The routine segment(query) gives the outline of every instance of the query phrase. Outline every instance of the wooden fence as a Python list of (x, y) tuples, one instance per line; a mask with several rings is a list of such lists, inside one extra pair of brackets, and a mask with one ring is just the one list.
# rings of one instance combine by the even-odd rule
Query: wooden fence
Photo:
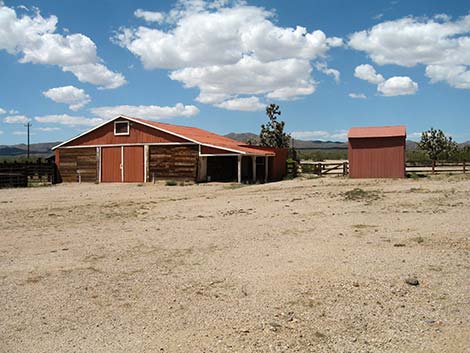
[(319, 162), (305, 161), (301, 161), (300, 164), (301, 173), (306, 174), (315, 174), (320, 176), (325, 175), (340, 175), (344, 176), (348, 175), (349, 170), (347, 161), (343, 162), (344, 161), (338, 162)]
[[(409, 174), (415, 173), (416, 174), (437, 174), (441, 173), (454, 174), (466, 174), (469, 170), (469, 164), (465, 162), (456, 163), (458, 162), (439, 162), (435, 163), (422, 163), (418, 164), (414, 163), (406, 163), (406, 173)], [(305, 174), (315, 174), (320, 176), (325, 175), (340, 175), (345, 176), (349, 174), (349, 164), (347, 161), (343, 162), (324, 162), (302, 161), (300, 163), (299, 172)]]
[(441, 173), (460, 174), (465, 174), (468, 170), (468, 163), (464, 162), (439, 162), (435, 163), (422, 163), (418, 164), (414, 163), (406, 163), (406, 173), (425, 174), (437, 174)]
[(27, 187), (28, 185), (41, 184), (55, 184), (61, 181), (56, 164), (50, 161), (44, 162), (38, 158), (37, 162), (4, 162), (0, 163), (0, 187)]

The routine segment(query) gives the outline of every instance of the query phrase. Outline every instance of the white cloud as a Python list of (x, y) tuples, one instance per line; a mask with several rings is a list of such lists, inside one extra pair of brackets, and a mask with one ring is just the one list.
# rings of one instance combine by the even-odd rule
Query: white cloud
[(0, 115), (8, 113), (7, 112), (7, 111), (1, 108), (0, 109)]
[(258, 97), (252, 96), (251, 97), (231, 99), (215, 105), (224, 109), (230, 110), (249, 111), (259, 111), (265, 109), (266, 104), (262, 103)]
[(95, 126), (103, 122), (105, 120), (98, 118), (89, 118), (78, 116), (72, 116), (65, 114), (59, 115), (51, 115), (39, 116), (35, 117), (35, 120), (41, 123), (52, 123), (70, 126)]
[(462, 65), (451, 66), (437, 65), (428, 65), (426, 68), (425, 74), (430, 78), (432, 83), (435, 83), (441, 81), (446, 81), (451, 86), (456, 88), (465, 89), (470, 89), (470, 70), (467, 70), (466, 66)]
[(52, 88), (46, 91), (42, 92), (44, 96), (58, 103), (64, 103), (69, 105), (69, 109), (76, 111), (78, 110), (91, 101), (90, 96), (82, 89), (72, 86), (64, 86), (60, 87)]
[(125, 84), (126, 80), (122, 74), (113, 72), (108, 69), (103, 65), (99, 63), (90, 63), (88, 64), (69, 66), (63, 67), (63, 71), (67, 72), (68, 71), (72, 72), (81, 82), (87, 82), (95, 85), (99, 85), (101, 89), (114, 89), (119, 87)]
[[(169, 13), (162, 14), (165, 25), (159, 28), (151, 28), (143, 26), (136, 28), (122, 28), (113, 39), (116, 43), (126, 48), (140, 59), (145, 69), (170, 69), (170, 79), (182, 82), (185, 87), (197, 87), (200, 91), (197, 101), (208, 104), (219, 104), (227, 100), (239, 99), (245, 96), (264, 96), (274, 99), (293, 99), (313, 93), (315, 89), (315, 83), (311, 75), (312, 67), (311, 60), (324, 57), (330, 48), (343, 45), (342, 39), (335, 37), (328, 38), (321, 30), (309, 32), (303, 27), (280, 27), (271, 21), (277, 14), (260, 7), (250, 6), (241, 1), (229, 6), (227, 1), (186, 1), (180, 0)], [(337, 77), (334, 69), (326, 73)]]
[[(87, 82), (106, 88), (115, 88), (127, 83), (121, 73), (112, 72), (101, 63), (101, 59), (97, 56), (95, 43), (85, 35), (79, 34), (64, 35), (56, 33), (58, 18), (54, 16), (43, 18), (37, 8), (32, 16), (26, 15), (19, 17), (14, 9), (0, 4), (0, 48), (13, 55), (21, 54), (20, 63), (28, 63), (54, 65), (61, 67), (63, 71), (70, 71), (75, 74), (80, 81)], [(84, 71), (90, 71), (85, 76)]]
[(291, 133), (291, 136), (296, 139), (305, 140), (340, 140), (342, 141), (347, 139), (347, 130), (339, 130), (332, 132), (321, 130), (314, 130), (312, 131), (295, 131)]
[(426, 75), (430, 78), (432, 83), (443, 81), (456, 88), (470, 89), (470, 14), (453, 21), (448, 15), (440, 14), (432, 18), (422, 18), (408, 17), (392, 21), (388, 21), (375, 25), (371, 29), (354, 33), (350, 37), (349, 46), (357, 50), (365, 51), (375, 63), (380, 65), (393, 64), (407, 67), (411, 67), (421, 64), (426, 66)]
[(362, 80), (368, 81), (369, 83), (378, 84), (384, 81), (384, 78), (381, 74), (377, 74), (374, 67), (368, 64), (363, 64), (356, 67), (354, 72), (354, 76)]
[(19, 113), (19, 111), (14, 109), (12, 109), (7, 112), (11, 115), (15, 115)]
[(191, 105), (183, 105), (182, 103), (178, 103), (172, 107), (168, 106), (144, 105), (134, 106), (128, 105), (96, 107), (89, 110), (95, 115), (105, 119), (110, 119), (120, 115), (126, 115), (134, 117), (157, 120), (176, 117), (186, 117), (193, 116), (199, 113), (199, 109), (195, 106)]
[(44, 132), (49, 132), (61, 130), (61, 128), (57, 127), (39, 127), (34, 129), (37, 130)]
[(385, 96), (413, 95), (418, 91), (418, 84), (410, 79), (409, 77), (404, 76), (397, 76), (390, 78), (383, 82), (378, 85), (377, 90)]
[(137, 9), (134, 13), (135, 17), (144, 19), (147, 22), (155, 22), (159, 23), (163, 22), (164, 18), (164, 16), (161, 12), (145, 11), (141, 9)]
[(354, 99), (367, 99), (367, 96), (365, 94), (361, 93), (349, 93), (349, 97), (353, 98)]
[[(410, 78), (406, 76), (398, 76), (392, 77), (386, 80), (382, 75), (377, 73), (374, 67), (368, 64), (364, 64), (356, 67), (355, 69), (354, 76), (360, 79), (365, 80), (369, 82), (374, 84), (378, 84), (377, 89), (378, 92), (385, 96), (391, 96), (410, 95), (415, 94), (418, 90), (418, 84)], [(350, 93), (350, 97), (355, 98), (360, 98), (358, 97), (353, 97)]]
[(4, 122), (10, 124), (25, 124), (29, 122), (30, 120), (30, 119), (23, 115), (11, 115), (13, 116), (8, 116), (3, 119)]
[(248, 56), (243, 58), (233, 65), (212, 66), (189, 68), (173, 71), (170, 75), (171, 79), (183, 82), (186, 87), (199, 87), (200, 93), (197, 100), (203, 103), (218, 103), (230, 97), (241, 94), (247, 95), (266, 94), (267, 98), (286, 100), (313, 93), (315, 83), (310, 77), (311, 67), (308, 61), (299, 59), (287, 59), (264, 63), (252, 57)]
[(338, 84), (340, 81), (340, 73), (338, 70), (334, 69), (328, 67), (327, 64), (322, 62), (323, 63), (316, 63), (315, 65), (316, 69), (325, 74), (333, 77)]

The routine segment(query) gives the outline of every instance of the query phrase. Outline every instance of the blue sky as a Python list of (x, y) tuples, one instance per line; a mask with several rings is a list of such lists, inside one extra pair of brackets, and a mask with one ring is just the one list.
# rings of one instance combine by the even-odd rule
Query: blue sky
[(119, 113), (183, 125), (197, 126), (222, 134), (230, 132), (259, 132), (259, 126), (266, 120), (264, 108), (268, 103), (279, 103), (287, 130), (299, 139), (344, 140), (347, 129), (356, 126), (405, 124), (410, 138), (417, 139), (418, 133), (432, 126), (443, 130), (461, 142), (470, 140), (470, 6), (468, 1), (294, 1), (206, 1), (198, 0), (168, 1), (0, 1), (0, 144), (22, 143), (26, 140), (24, 122), (32, 122), (32, 142), (58, 141), (68, 139)]

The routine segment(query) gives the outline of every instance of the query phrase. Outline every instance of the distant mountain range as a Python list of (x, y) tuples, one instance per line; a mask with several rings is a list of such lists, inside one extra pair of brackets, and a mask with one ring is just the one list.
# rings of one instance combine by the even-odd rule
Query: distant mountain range
[[(349, 148), (347, 142), (330, 141), (314, 140), (306, 140), (294, 139), (293, 144), (294, 148), (299, 149), (327, 149), (332, 150), (336, 149), (340, 150)], [(259, 141), (259, 136), (253, 133), (246, 132), (248, 133), (230, 133), (225, 136), (238, 141), (242, 142), (246, 142), (249, 140), (255, 141)], [(406, 145), (407, 150), (417, 150), (417, 143), (413, 141), (407, 140)]]
[[(309, 141), (305, 140), (293, 139), (293, 147), (300, 149), (347, 149), (348, 147), (347, 143), (343, 142), (332, 141), (310, 140)], [(259, 142), (259, 136), (253, 133), (248, 132), (246, 133), (230, 133), (225, 136), (234, 140), (239, 141), (245, 143), (250, 140)]]
[[(298, 149), (317, 149), (342, 150), (349, 148), (346, 142), (331, 141), (309, 140), (310, 141), (304, 140), (294, 139), (293, 142), (294, 147)], [(33, 156), (42, 157), (46, 157), (52, 154), (52, 147), (61, 143), (59, 140), (55, 142), (36, 143), (30, 145), (30, 154)], [(18, 144), (16, 145), (0, 145), (0, 156), (11, 156), (16, 157), (25, 156), (27, 153), (27, 144)], [(259, 141), (259, 136), (253, 133), (248, 132), (244, 133), (233, 133), (233, 132), (226, 135), (225, 136), (234, 140), (245, 143), (250, 140), (253, 141)], [(413, 141), (407, 140), (406, 143), (406, 147), (408, 151), (413, 151), (417, 149), (417, 143)], [(470, 141), (459, 144), (461, 147), (470, 145)]]
[[(30, 145), (30, 153), (32, 156), (43, 157), (50, 156), (48, 155), (52, 154), (51, 148), (54, 146), (59, 144), (61, 142), (47, 142), (43, 143), (36, 143)], [(16, 145), (0, 145), (0, 156), (25, 156), (27, 153), (27, 144), (18, 144)]]

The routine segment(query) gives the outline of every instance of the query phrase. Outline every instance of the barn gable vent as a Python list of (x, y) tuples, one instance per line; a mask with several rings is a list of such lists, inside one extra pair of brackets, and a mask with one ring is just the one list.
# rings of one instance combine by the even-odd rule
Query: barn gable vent
[(124, 135), (129, 135), (129, 122), (127, 121), (115, 121), (114, 124), (114, 134), (115, 136)]

